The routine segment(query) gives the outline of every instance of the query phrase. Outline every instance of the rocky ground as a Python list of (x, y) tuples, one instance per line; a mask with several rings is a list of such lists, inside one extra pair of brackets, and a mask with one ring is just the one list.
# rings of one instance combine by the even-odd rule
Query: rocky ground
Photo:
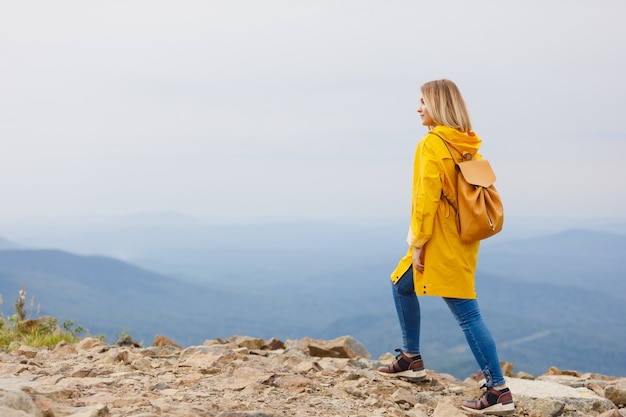
[[(449, 375), (428, 371), (426, 378), (417, 382), (386, 378), (374, 372), (378, 365), (394, 360), (390, 354), (374, 360), (359, 342), (348, 336), (329, 341), (304, 339), (284, 342), (274, 339), (267, 341), (246, 337), (207, 341), (203, 345), (183, 348), (159, 335), (151, 347), (143, 348), (132, 342), (110, 345), (94, 338), (86, 338), (76, 345), (62, 344), (51, 350), (23, 346), (9, 354), (0, 354), (0, 417), (103, 417), (107, 416), (242, 417), (331, 416), (449, 417), (468, 416), (459, 408), (462, 400), (480, 396), (478, 376), (461, 381)], [(523, 373), (512, 375), (512, 364), (505, 364), (508, 383), (513, 393), (516, 406), (515, 416), (542, 417), (562, 416), (575, 417), (626, 417), (626, 378), (621, 378), (552, 369), (537, 379)]]

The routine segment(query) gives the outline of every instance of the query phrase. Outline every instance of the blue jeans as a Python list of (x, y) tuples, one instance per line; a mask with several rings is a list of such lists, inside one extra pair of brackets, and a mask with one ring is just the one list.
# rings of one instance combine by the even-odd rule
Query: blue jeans
[[(464, 333), (470, 348), (486, 380), (486, 385), (490, 387), (504, 385), (505, 383), (497, 353), (495, 342), (481, 315), (477, 301), (473, 299), (444, 298), (443, 298)], [(392, 283), (394, 300), (402, 332), (403, 344), (403, 351), (412, 354), (420, 354), (420, 325), (421, 319), (419, 301), (414, 289), (413, 274), (413, 269), (409, 268), (396, 284)]]

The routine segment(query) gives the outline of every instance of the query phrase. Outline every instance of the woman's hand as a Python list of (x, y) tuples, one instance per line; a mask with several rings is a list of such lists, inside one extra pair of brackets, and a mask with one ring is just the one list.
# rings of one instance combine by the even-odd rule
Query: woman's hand
[(413, 247), (412, 261), (413, 265), (413, 266), (418, 272), (423, 273), (424, 269), (425, 246), (421, 248)]

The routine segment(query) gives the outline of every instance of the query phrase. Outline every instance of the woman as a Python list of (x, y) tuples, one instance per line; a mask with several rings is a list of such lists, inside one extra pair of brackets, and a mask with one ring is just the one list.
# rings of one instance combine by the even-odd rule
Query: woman
[(482, 158), (478, 152), (481, 140), (472, 130), (470, 119), (463, 99), (456, 85), (452, 82), (444, 79), (426, 83), (421, 88), (420, 104), (418, 110), (423, 125), (432, 128), (418, 144), (414, 161), (414, 168), (411, 221), (407, 240), (410, 248), (391, 275), (394, 299), (402, 331), (403, 348), (392, 365), (380, 367), (377, 372), (385, 376), (415, 379), (425, 377), (424, 365), (420, 353), (420, 311), (418, 295), (440, 296), (444, 299), (463, 331), (473, 354), (485, 378), (485, 392), (478, 400), (464, 401), (462, 407), (466, 410), (482, 414), (509, 414), (514, 412), (512, 396), (505, 383), (493, 338), (481, 316), (476, 297), (474, 277), (480, 242), (462, 243), (458, 234), (454, 209), (451, 203), (456, 205), (456, 173), (450, 150), (460, 162), (462, 154), (470, 153), (476, 158)]

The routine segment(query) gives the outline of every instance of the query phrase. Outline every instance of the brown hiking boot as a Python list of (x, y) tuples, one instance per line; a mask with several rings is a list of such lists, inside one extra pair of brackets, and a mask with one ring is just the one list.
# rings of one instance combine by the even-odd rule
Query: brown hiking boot
[(480, 414), (499, 415), (506, 415), (513, 414), (515, 410), (511, 392), (508, 388), (497, 390), (492, 387), (487, 387), (484, 385), (481, 387), (486, 389), (481, 397), (477, 400), (464, 401), (462, 404), (462, 408), (467, 411)]
[(400, 353), (396, 356), (396, 360), (391, 365), (379, 367), (377, 371), (379, 374), (390, 377), (400, 377), (412, 380), (421, 379), (425, 377), (426, 373), (421, 355), (414, 357), (409, 357), (399, 349), (394, 350)]

